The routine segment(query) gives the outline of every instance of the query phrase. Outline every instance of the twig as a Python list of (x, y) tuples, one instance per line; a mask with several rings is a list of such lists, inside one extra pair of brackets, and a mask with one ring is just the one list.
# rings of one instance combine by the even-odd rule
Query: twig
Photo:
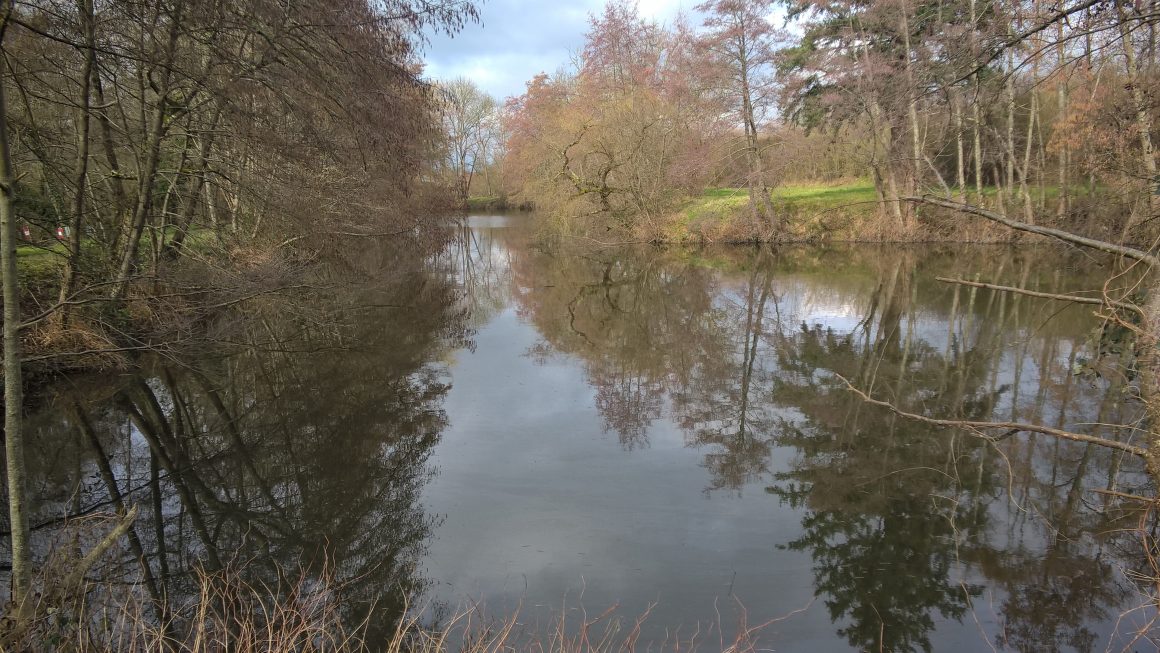
[(280, 286), (276, 288), (258, 291), (253, 292), (235, 299), (209, 305), (200, 308), (207, 311), (218, 309), (244, 302), (259, 296), (281, 292), (286, 290), (309, 289), (315, 289), (319, 287), (306, 284), (296, 284), (298, 285)]
[(131, 346), (82, 350), (81, 351), (59, 352), (22, 358), (23, 363), (33, 362), (55, 358), (77, 357), (91, 355), (121, 353), (146, 350), (159, 351), (161, 347), (154, 345), (137, 345)]

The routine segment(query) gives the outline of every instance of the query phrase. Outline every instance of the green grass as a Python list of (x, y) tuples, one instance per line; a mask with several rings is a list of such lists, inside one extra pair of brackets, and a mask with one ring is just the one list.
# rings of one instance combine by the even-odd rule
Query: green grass
[(46, 246), (27, 245), (17, 246), (17, 267), (19, 276), (25, 283), (35, 280), (41, 280), (58, 276), (59, 270), (65, 259), (66, 246), (62, 243), (54, 243)]
[[(790, 184), (773, 189), (771, 193), (775, 208), (788, 209), (791, 214), (811, 214), (840, 211), (855, 213), (867, 213), (876, 210), (878, 200), (873, 184), (868, 179), (838, 184)], [(744, 188), (714, 188), (705, 190), (699, 197), (691, 198), (679, 210), (689, 222), (709, 218), (728, 218), (737, 211), (748, 205), (748, 190)], [(1044, 191), (1048, 201), (1058, 197), (1059, 189), (1049, 185)], [(1074, 196), (1088, 196), (1091, 192), (1085, 187), (1077, 186), (1072, 192)], [(994, 186), (987, 186), (982, 190), (985, 196), (994, 196), (997, 191)], [(1038, 195), (1039, 187), (1031, 187), (1031, 193)], [(970, 187), (967, 194), (974, 196), (974, 188)]]
[[(873, 185), (870, 181), (857, 181), (843, 184), (798, 184), (782, 186), (773, 190), (771, 195), (776, 207), (788, 207), (794, 212), (803, 211), (814, 212), (832, 210), (846, 210), (857, 211), (872, 208), (877, 199)], [(714, 188), (706, 190), (701, 196), (692, 199), (683, 206), (680, 211), (689, 222), (713, 218), (726, 219), (748, 205), (748, 191), (744, 188)]]
[[(17, 247), (17, 266), (21, 278), (27, 281), (58, 276), (67, 256), (67, 244), (58, 240), (38, 245), (22, 245)], [(184, 247), (195, 249), (200, 248), (211, 242), (213, 238), (212, 230), (204, 228), (192, 228), (185, 238)], [(140, 247), (143, 256), (151, 245), (150, 237), (147, 233), (142, 235)], [(170, 242), (177, 233), (177, 228), (171, 225), (166, 227), (164, 239), (166, 243)], [(91, 253), (91, 248), (98, 247), (93, 240), (86, 238), (82, 241), (82, 246)]]
[(818, 185), (796, 185), (775, 189), (772, 194), (774, 201), (787, 202), (804, 208), (825, 209), (854, 208), (854, 206), (877, 202), (877, 197), (872, 183), (867, 181), (841, 185), (826, 186)]
[(500, 198), (497, 196), (472, 196), (467, 199), (467, 205), (469, 210), (481, 210), (489, 208), (499, 202)]
[[(806, 240), (816, 239), (907, 238), (907, 234), (890, 232), (891, 222), (874, 219), (882, 210), (873, 183), (868, 179), (841, 183), (806, 183), (788, 184), (771, 190), (771, 197), (775, 214), (787, 222), (790, 238)], [(669, 217), (660, 238), (675, 241), (698, 238), (721, 241), (736, 237), (744, 238), (749, 232), (749, 198), (747, 188), (712, 188), (683, 202)], [(1059, 187), (1050, 185), (1041, 189), (1038, 185), (1028, 188), (1037, 201), (1042, 192), (1045, 205), (1049, 211), (1059, 196)], [(1084, 185), (1076, 185), (1071, 191), (1072, 197), (1090, 202), (1095, 193)], [(988, 205), (993, 204), (998, 190), (995, 186), (984, 186), (982, 191)], [(973, 185), (967, 189), (968, 202), (979, 203)], [(926, 190), (941, 196), (946, 191), (935, 189)], [(951, 193), (958, 199), (957, 189), (952, 188)]]

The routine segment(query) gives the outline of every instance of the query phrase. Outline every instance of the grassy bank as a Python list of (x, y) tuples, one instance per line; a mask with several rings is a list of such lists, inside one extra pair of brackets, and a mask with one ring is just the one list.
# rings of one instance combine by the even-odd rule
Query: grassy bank
[(171, 348), (194, 342), (198, 321), (218, 305), (228, 306), (238, 294), (263, 283), (262, 269), (244, 269), (232, 260), (228, 243), (222, 243), (210, 229), (190, 230), (181, 245), (182, 257), (163, 256), (154, 267), (154, 247), (170, 245), (178, 231), (170, 227), (156, 245), (148, 234), (141, 239), (139, 253), (141, 269), (123, 298), (113, 299), (110, 294), (115, 276), (114, 259), (98, 240), (82, 238), (79, 283), (68, 303), (67, 321), (57, 319), (64, 313), (56, 303), (68, 258), (68, 244), (51, 239), (17, 246), (17, 262), (22, 316), (26, 323), (21, 332), (26, 387), (34, 388), (61, 373), (85, 370), (121, 369), (130, 365), (134, 351), (147, 351), (160, 343)]
[[(775, 210), (789, 221), (795, 240), (811, 240), (820, 238), (827, 234), (849, 236), (851, 226), (864, 223), (876, 215), (878, 207), (874, 186), (869, 181), (855, 181), (842, 184), (809, 184), (785, 186), (773, 190), (771, 194)], [(751, 232), (748, 191), (744, 188), (716, 188), (707, 190), (700, 196), (689, 199), (670, 216), (663, 226), (663, 239), (676, 241), (693, 240), (722, 241), (744, 239), (743, 233)]]
[(62, 243), (54, 243), (50, 245), (39, 246), (35, 245), (25, 245), (17, 247), (17, 265), (22, 280), (35, 279), (51, 275), (59, 277), (59, 270), (63, 263), (66, 252), (66, 246)]
[[(877, 198), (872, 184), (866, 180), (834, 185), (815, 184), (784, 186), (770, 192), (776, 208), (792, 213), (804, 212), (853, 211), (873, 212), (877, 205)], [(680, 211), (690, 220), (697, 220), (715, 216), (729, 215), (748, 207), (748, 193), (746, 188), (715, 188), (706, 190), (701, 196), (690, 200)]]
[[(779, 240), (795, 242), (837, 241), (992, 242), (1011, 240), (1012, 233), (982, 220), (964, 218), (951, 212), (924, 206), (915, 209), (915, 220), (905, 229), (880, 204), (873, 184), (868, 179), (840, 183), (789, 184), (771, 190), (771, 198), (775, 212), (787, 225), (785, 232), (775, 235)], [(662, 219), (644, 227), (640, 236), (645, 239), (667, 242), (728, 242), (775, 238), (769, 227), (754, 228), (747, 188), (713, 188), (686, 200)], [(1091, 229), (1094, 208), (1100, 205), (1090, 189), (1077, 187), (1073, 193), (1073, 210), (1058, 226), (1081, 232)], [(1042, 189), (1044, 203), (1051, 208), (1059, 192), (1056, 187)], [(996, 204), (994, 187), (985, 187), (983, 193), (990, 207)], [(1111, 233), (1118, 217), (1096, 221)]]
[[(68, 254), (67, 243), (53, 240), (41, 243), (21, 245), (17, 247), (17, 264), (21, 279), (26, 284), (49, 279), (54, 280), (58, 279)], [(182, 247), (191, 250), (203, 249), (212, 242), (213, 232), (207, 229), (193, 228), (187, 234)], [(84, 258), (91, 260), (97, 257), (98, 243), (90, 238), (83, 238), (81, 245), (84, 251)], [(139, 251), (142, 258), (146, 258), (151, 251), (153, 244), (149, 236), (145, 234), (140, 240)], [(169, 245), (177, 234), (177, 227), (167, 227), (164, 236), (164, 245)]]

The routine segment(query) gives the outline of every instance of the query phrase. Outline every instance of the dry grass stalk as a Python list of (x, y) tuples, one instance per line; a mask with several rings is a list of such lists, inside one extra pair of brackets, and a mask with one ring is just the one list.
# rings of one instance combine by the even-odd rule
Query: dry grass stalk
[(720, 611), (707, 629), (697, 628), (684, 638), (676, 630), (661, 641), (642, 641), (642, 627), (655, 605), (650, 605), (636, 618), (622, 620), (616, 604), (591, 618), (581, 605), (569, 606), (566, 599), (546, 624), (522, 624), (520, 606), (496, 618), (488, 615), (482, 602), (470, 604), (431, 624), (430, 611), (405, 604), (386, 642), (369, 642), (371, 615), (352, 622), (344, 600), (345, 586), (329, 567), (313, 573), (300, 569), (292, 582), (273, 585), (246, 577), (244, 560), (217, 571), (196, 570), (194, 595), (182, 600), (171, 597), (168, 606), (155, 606), (142, 583), (133, 579), (135, 564), (120, 540), (132, 523), (133, 511), (126, 515), (96, 515), (73, 521), (60, 532), (35, 584), (35, 603), (20, 611), (9, 605), (0, 621), (0, 653), (363, 653), (374, 651), (389, 653), (634, 653), (638, 650), (683, 653), (709, 648), (725, 653), (758, 653), (758, 635), (770, 625), (807, 609), (751, 626), (744, 607), (737, 601), (736, 635), (725, 639)]

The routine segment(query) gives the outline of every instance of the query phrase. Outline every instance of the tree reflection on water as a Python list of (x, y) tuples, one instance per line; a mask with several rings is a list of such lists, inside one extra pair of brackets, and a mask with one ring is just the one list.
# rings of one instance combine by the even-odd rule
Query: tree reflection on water
[(936, 282), (935, 276), (966, 277), (984, 266), (995, 282), (1058, 293), (1084, 283), (1043, 263), (1067, 255), (1056, 250), (981, 249), (952, 256), (934, 249), (822, 248), (699, 250), (531, 246), (519, 229), (463, 228), (446, 250), (402, 262), (376, 251), (357, 252), (321, 274), (320, 284), (350, 286), (295, 300), (260, 303), (232, 329), (235, 346), (195, 361), (160, 361), (113, 384), (75, 382), (34, 419), (30, 475), (39, 486), (42, 540), (60, 517), (137, 504), (142, 508), (119, 563), (106, 574), (139, 580), (163, 619), (166, 606), (193, 594), (195, 568), (217, 569), (245, 562), (245, 573), (276, 588), (288, 588), (287, 569), (319, 573), (327, 560), (344, 583), (343, 606), (353, 624), (372, 610), (379, 637), (429, 582), (418, 570), (438, 519), (425, 511), (420, 495), (434, 472), (429, 459), (448, 425), (449, 357), (456, 349), (474, 349), (474, 334), (509, 309), (539, 338), (525, 353), (538, 364), (562, 359), (582, 372), (602, 428), (634, 455), (647, 456), (658, 427), (675, 430), (704, 470), (693, 469), (706, 497), (754, 497), (790, 508), (799, 528), (767, 543), (768, 553), (801, 552), (812, 562), (813, 593), (823, 601), (837, 636), (860, 650), (930, 651), (940, 622), (975, 622), (997, 648), (1092, 650), (1107, 622), (1142, 599), (1126, 574), (1144, 567), (1134, 533), (1140, 515), (1107, 491), (1137, 492), (1146, 482), (1137, 462), (1109, 449), (1014, 433), (996, 443), (901, 418), (848, 392), (844, 380), (907, 411), (952, 418), (1036, 421), (1121, 439), (1138, 411), (1121, 377), (1074, 373), (1092, 356), (1094, 320), (1082, 308)]
[(1084, 310), (1040, 300), (942, 284), (934, 276), (967, 278), (984, 263), (996, 282), (1062, 293), (1083, 282), (1041, 264), (1059, 251), (980, 249), (976, 258), (922, 250), (791, 249), (783, 251), (671, 252), (533, 253), (515, 262), (519, 305), (543, 337), (539, 356), (570, 355), (580, 359), (596, 392), (596, 407), (627, 449), (648, 445), (649, 425), (668, 416), (685, 432), (687, 445), (702, 451), (708, 492), (741, 492), (756, 486), (801, 513), (801, 535), (779, 544), (813, 558), (815, 586), (841, 636), (861, 650), (930, 651), (936, 622), (995, 616), (1001, 625), (994, 644), (1015, 649), (1091, 648), (1097, 639), (1089, 624), (1110, 618), (1139, 599), (1115, 568), (1142, 566), (1122, 530), (1135, 526), (1133, 510), (1092, 491), (1145, 484), (1137, 463), (1112, 450), (1019, 434), (992, 445), (964, 433), (934, 429), (859, 400), (841, 379), (911, 412), (961, 419), (1016, 419), (1085, 427), (1108, 438), (1126, 437), (1112, 424), (1131, 424), (1136, 411), (1117, 379), (1079, 378), (1076, 370), (1096, 324)]
[[(198, 570), (240, 569), (246, 582), (289, 593), (304, 573), (309, 579), (325, 573), (341, 584), (342, 608), (349, 624), (368, 623), (375, 641), (390, 633), (407, 600), (414, 600), (427, 583), (417, 569), (437, 519), (425, 513), (418, 497), (433, 471), (427, 462), (447, 422), (441, 406), (450, 384), (438, 359), (449, 346), (463, 346), (470, 339), (451, 279), (426, 273), (423, 265), (392, 267), (390, 282), (365, 283), (288, 302), (279, 298), (255, 307), (242, 327), (241, 343), (219, 355), (179, 364), (161, 360), (112, 384), (99, 381), (59, 393), (33, 423), (34, 450), (29, 466), (42, 497), (41, 521), (138, 504), (141, 509), (119, 564), (104, 568), (105, 580), (138, 579), (152, 601), (155, 619), (166, 621), (168, 606), (196, 598)], [(324, 271), (338, 279), (374, 279), (383, 264), (372, 257)]]

